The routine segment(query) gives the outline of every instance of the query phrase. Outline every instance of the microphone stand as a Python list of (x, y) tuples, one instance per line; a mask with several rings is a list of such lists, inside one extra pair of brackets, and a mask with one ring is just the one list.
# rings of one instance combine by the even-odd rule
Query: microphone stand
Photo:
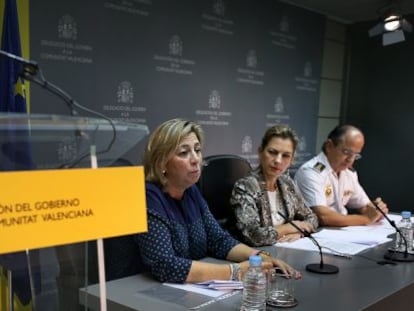
[[(72, 116), (78, 115), (77, 110), (76, 112), (75, 107), (79, 105), (70, 95), (52, 83), (48, 82), (44, 77), (37, 62), (30, 60), (25, 59), (21, 57), (10, 53), (0, 49), (0, 55), (6, 56), (8, 58), (21, 64), (22, 67), (21, 72), (18, 73), (23, 80), (27, 80), (36, 84), (54, 94), (63, 100), (68, 106), (70, 110)], [(39, 78), (35, 77), (39, 74)]]
[(414, 262), (414, 255), (409, 253), (408, 252), (408, 243), (406, 238), (397, 225), (396, 227), (395, 221), (391, 220), (379, 207), (374, 201), (372, 201), (374, 206), (376, 210), (380, 212), (391, 226), (396, 230), (396, 234), (399, 235), (404, 242), (404, 251), (400, 252), (396, 249), (389, 249), (387, 253), (384, 256), (385, 259), (393, 261), (404, 262)]
[(314, 237), (310, 233), (305, 230), (302, 229), (298, 226), (292, 221), (285, 216), (285, 215), (278, 211), (278, 213), (285, 221), (291, 225), (306, 237), (310, 239), (318, 248), (320, 256), (320, 263), (310, 264), (306, 265), (306, 270), (310, 272), (322, 274), (334, 274), (339, 272), (339, 268), (338, 267), (334, 265), (326, 264), (323, 262), (323, 258), (322, 249), (320, 245)]
[[(103, 114), (83, 106), (78, 103), (66, 92), (54, 84), (46, 80), (37, 62), (30, 60), (28, 60), (0, 49), (0, 55), (6, 56), (6, 57), (22, 64), (22, 69), (19, 75), (22, 79), (27, 80), (34, 83), (53, 94), (57, 96), (65, 102), (70, 110), (71, 116), (78, 116), (77, 108), (99, 117), (108, 121), (112, 129), (112, 138), (107, 147), (103, 150), (97, 152), (98, 155), (109, 151), (112, 147), (117, 138), (117, 134), (115, 124), (110, 118)], [(89, 152), (80, 156), (70, 163), (65, 163), (58, 168), (72, 168), (79, 164), (83, 159), (89, 156)], [(77, 138), (90, 139), (84, 131), (77, 129), (74, 134)]]

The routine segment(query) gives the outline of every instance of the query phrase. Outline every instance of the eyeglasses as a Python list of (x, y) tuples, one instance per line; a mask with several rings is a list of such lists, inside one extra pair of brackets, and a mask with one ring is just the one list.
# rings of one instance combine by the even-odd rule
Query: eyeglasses
[(342, 148), (341, 150), (344, 155), (348, 157), (354, 157), (355, 160), (358, 160), (362, 158), (362, 155), (358, 153), (353, 152), (352, 150), (346, 148)]

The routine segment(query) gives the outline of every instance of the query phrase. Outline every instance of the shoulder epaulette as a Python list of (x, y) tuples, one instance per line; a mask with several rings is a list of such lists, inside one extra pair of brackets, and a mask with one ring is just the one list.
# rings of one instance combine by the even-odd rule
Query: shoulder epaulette
[(314, 167), (317, 171), (322, 172), (325, 168), (326, 167), (323, 163), (319, 162), (317, 162), (314, 166)]

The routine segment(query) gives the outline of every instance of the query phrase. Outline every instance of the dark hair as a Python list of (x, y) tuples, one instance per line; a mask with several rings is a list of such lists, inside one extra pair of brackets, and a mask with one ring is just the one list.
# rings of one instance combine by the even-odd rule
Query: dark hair
[(295, 152), (297, 146), (299, 141), (298, 137), (293, 129), (286, 125), (275, 125), (267, 129), (262, 139), (260, 149), (263, 150), (265, 149), (269, 142), (272, 138), (277, 137), (284, 139), (290, 139), (293, 145), (293, 152)]
[(362, 131), (358, 128), (352, 125), (344, 124), (346, 125), (339, 125), (334, 128), (328, 135), (328, 136), (325, 142), (324, 142), (322, 146), (322, 150), (325, 154), (326, 152), (326, 145), (328, 140), (331, 140), (335, 146), (344, 141), (344, 138), (349, 131), (354, 130), (358, 131), (362, 133)]

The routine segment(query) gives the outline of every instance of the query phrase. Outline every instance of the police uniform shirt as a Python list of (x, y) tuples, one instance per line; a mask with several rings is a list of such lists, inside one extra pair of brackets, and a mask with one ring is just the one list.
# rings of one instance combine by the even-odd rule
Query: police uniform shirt
[(341, 171), (338, 177), (330, 165), (325, 154), (322, 152), (302, 165), (297, 172), (295, 176), (295, 180), (304, 197), (306, 205), (310, 207), (317, 206), (326, 206), (346, 216), (347, 212), (345, 206), (349, 208), (360, 208), (366, 205), (370, 202), (369, 198), (359, 183), (357, 174), (355, 171), (348, 169)]

